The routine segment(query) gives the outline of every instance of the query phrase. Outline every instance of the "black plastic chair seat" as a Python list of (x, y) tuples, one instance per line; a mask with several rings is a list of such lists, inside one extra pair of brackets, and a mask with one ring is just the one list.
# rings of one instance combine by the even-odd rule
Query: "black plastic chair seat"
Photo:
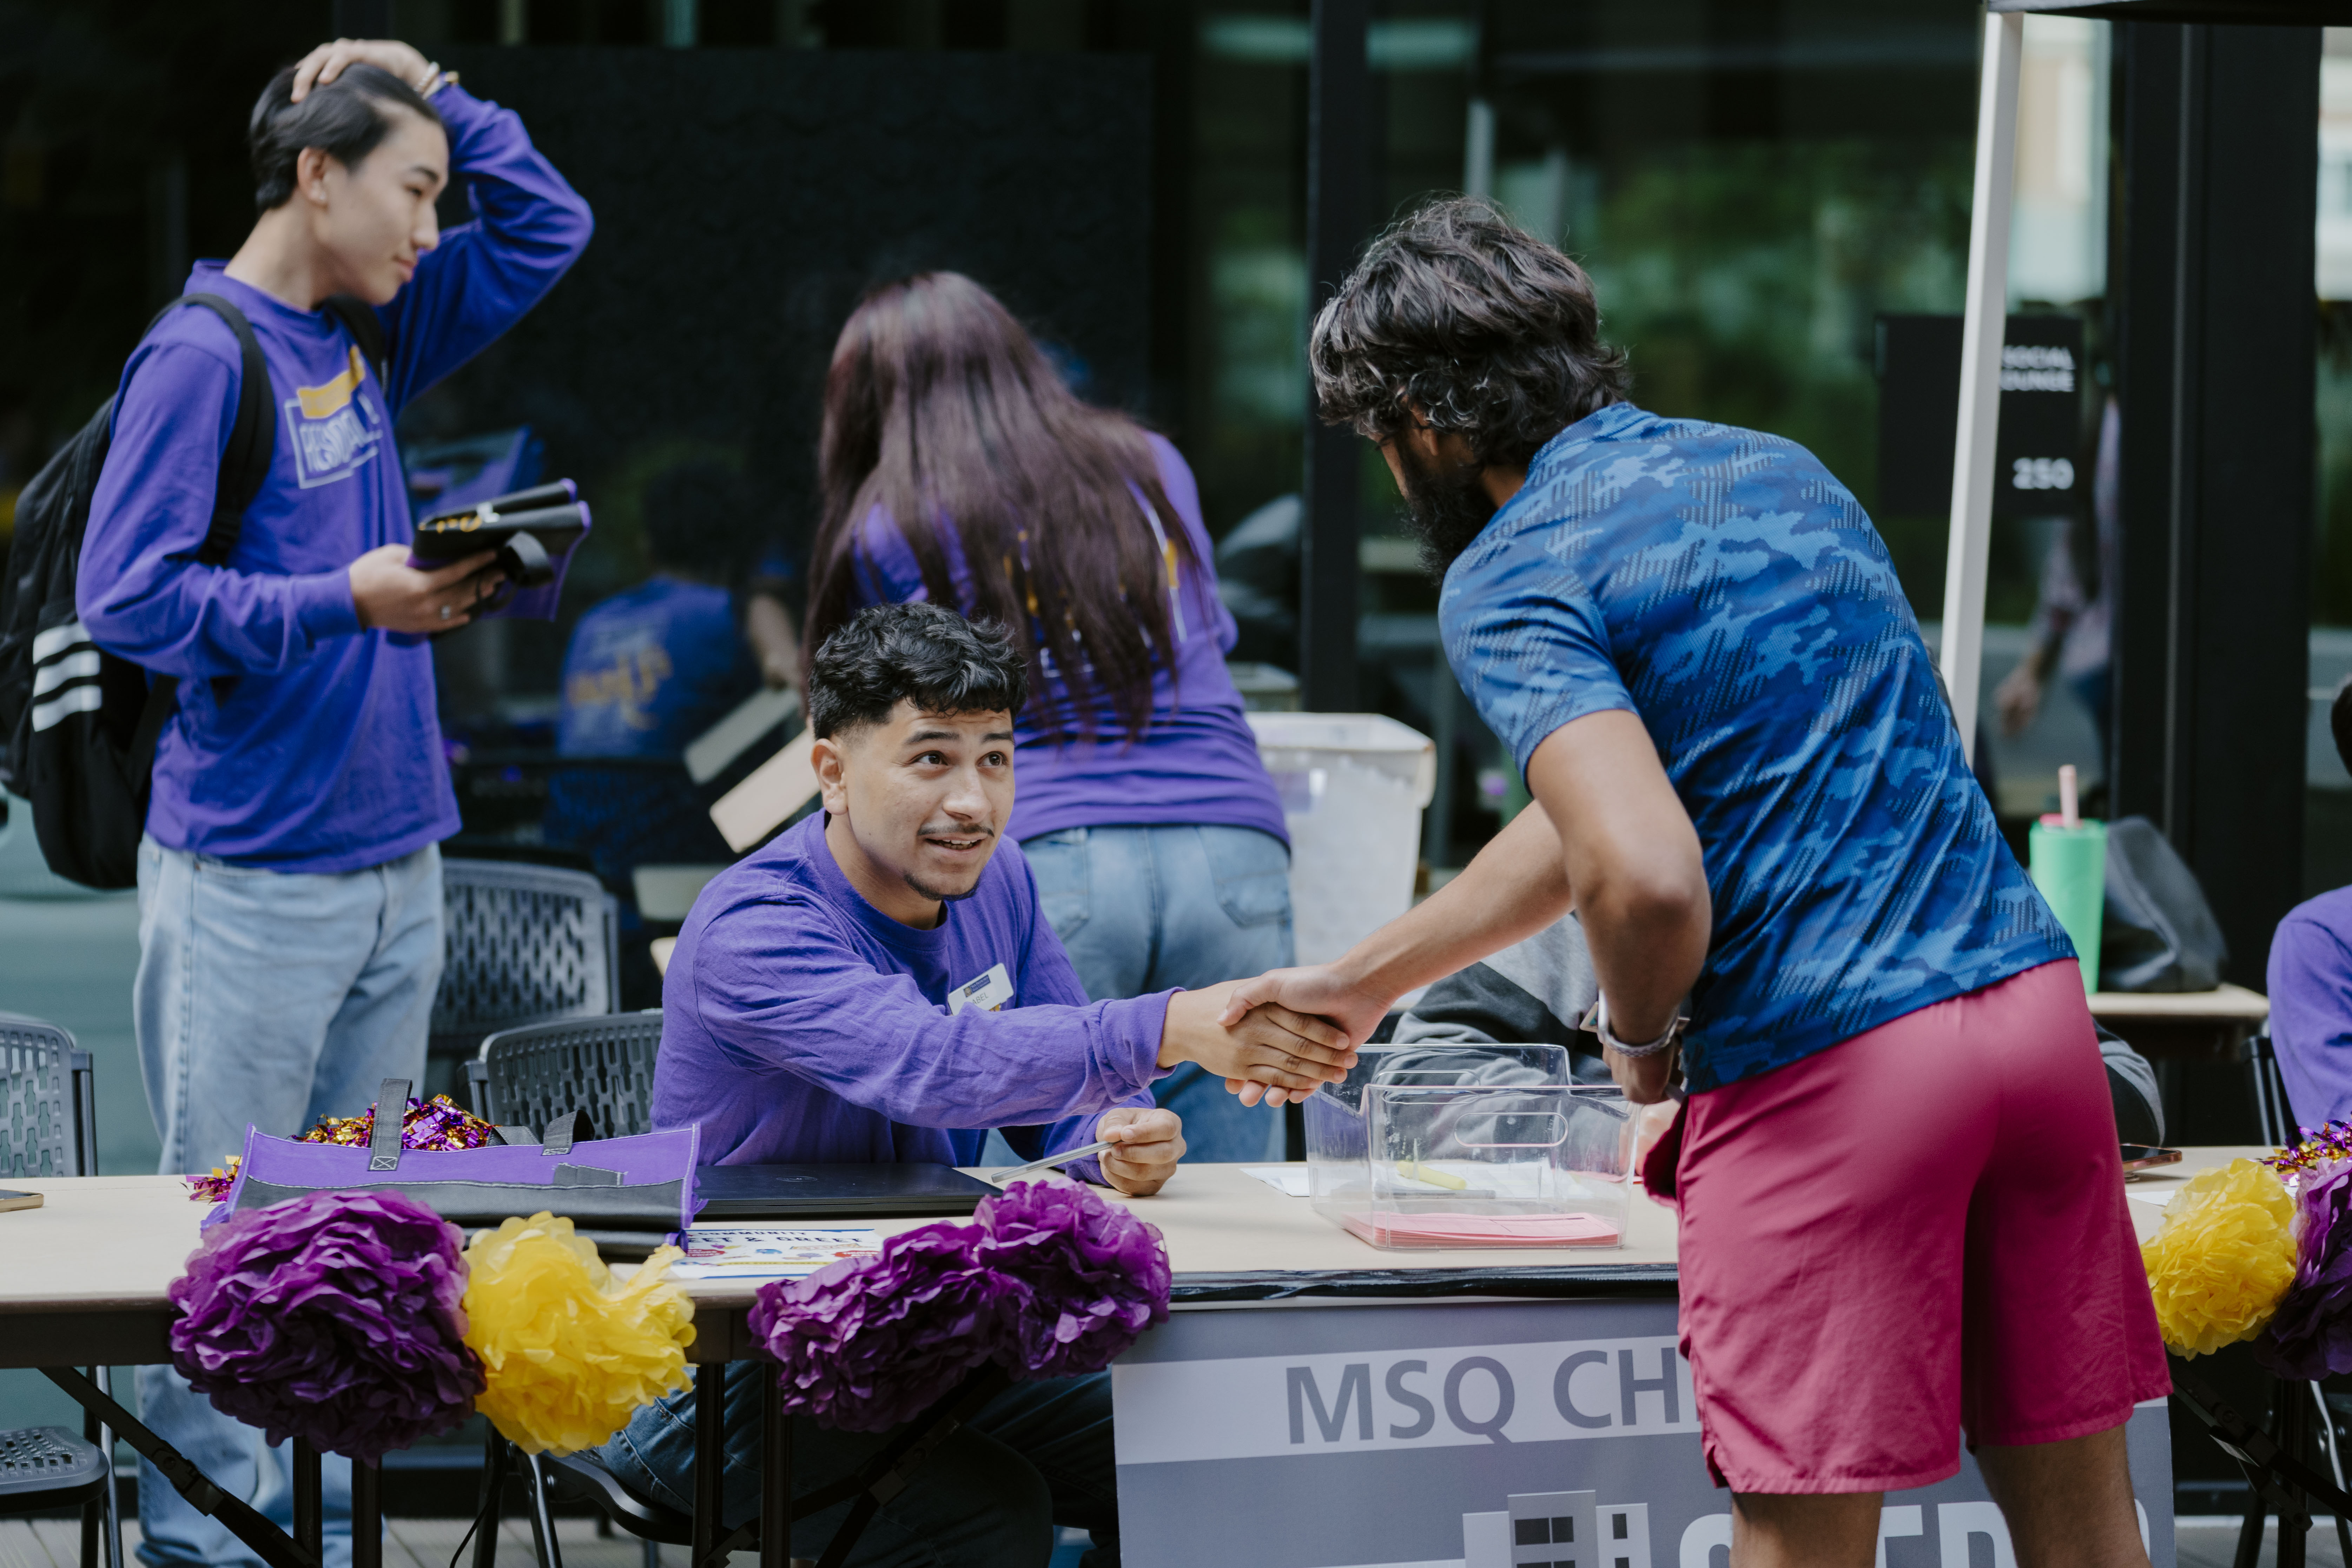
[(689, 1547), (695, 1542), (692, 1515), (635, 1494), (599, 1461), (585, 1454), (563, 1456), (542, 1455), (543, 1461), (556, 1472), (563, 1488), (580, 1494), (599, 1508), (618, 1526), (642, 1539)]
[(109, 1467), (99, 1447), (63, 1428), (45, 1426), (0, 1430), (0, 1513), (20, 1513), (78, 1506), (100, 1496), (108, 1481)]

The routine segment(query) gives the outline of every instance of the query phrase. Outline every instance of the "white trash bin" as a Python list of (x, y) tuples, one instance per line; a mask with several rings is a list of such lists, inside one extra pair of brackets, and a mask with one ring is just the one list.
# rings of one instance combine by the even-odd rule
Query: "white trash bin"
[(1376, 714), (1253, 711), (1244, 715), (1255, 733), (1262, 761), (1276, 782), (1291, 841), (1291, 885), (1297, 963), (1309, 964), (1334, 961), (1366, 935), (1411, 908), (1419, 858), (1422, 812), (1433, 796), (1435, 774), (1434, 746), (1429, 738), (1390, 718)]

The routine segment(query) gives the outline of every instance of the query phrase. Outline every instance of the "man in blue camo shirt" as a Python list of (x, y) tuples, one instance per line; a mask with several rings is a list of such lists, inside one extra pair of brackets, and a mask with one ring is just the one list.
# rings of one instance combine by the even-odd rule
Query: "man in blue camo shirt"
[[(1734, 1492), (1734, 1563), (1871, 1563), (1884, 1494), (1952, 1476), (1965, 1426), (2023, 1561), (2143, 1566), (2122, 1430), (2135, 1405), (2168, 1393), (2166, 1363), (2126, 1205), (2113, 1112), (2072, 946), (1997, 834), (1885, 549), (1855, 499), (1809, 452), (1775, 436), (1647, 413), (1626, 400), (1626, 358), (1602, 342), (1591, 282), (1572, 261), (1470, 200), (1430, 205), (1379, 238), (1316, 322), (1311, 354), (1322, 414), (1381, 445), (1442, 587), (1441, 626), (1457, 679), (1524, 771), (1534, 802), (1448, 887), (1328, 966), (1275, 972), (1235, 994), (1227, 1016), (1265, 1000), (1329, 1016), (1363, 1039), (1394, 999), (1579, 911), (1601, 987), (1598, 1035), (1612, 1073), (1633, 1100), (1687, 1100), (1647, 1167), (1652, 1192), (1677, 1205), (1683, 1322), (1710, 1470)], [(1284, 1094), (1236, 1082), (1244, 1100)]]

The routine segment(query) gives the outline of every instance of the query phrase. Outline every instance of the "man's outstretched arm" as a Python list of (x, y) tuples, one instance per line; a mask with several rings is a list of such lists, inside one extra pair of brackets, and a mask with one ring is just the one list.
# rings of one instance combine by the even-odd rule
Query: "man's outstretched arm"
[[(1640, 1042), (1664, 1032), (1705, 961), (1712, 911), (1697, 837), (1637, 715), (1609, 710), (1572, 721), (1538, 744), (1527, 770), (1537, 809), (1524, 810), (1454, 880), (1413, 910), (1376, 931), (1331, 965), (1275, 971), (1232, 992), (1223, 1017), (1235, 1020), (1250, 1006), (1269, 1003), (1331, 1018), (1357, 1043), (1365, 1039), (1396, 997), (1535, 933), (1573, 908), (1579, 910), (1618, 1038)], [(1612, 1058), (1635, 1099), (1654, 1099), (1663, 1092), (1666, 1063), (1661, 1057), (1640, 1064)], [(1286, 1091), (1234, 1083), (1253, 1104), (1262, 1091), (1279, 1104)]]

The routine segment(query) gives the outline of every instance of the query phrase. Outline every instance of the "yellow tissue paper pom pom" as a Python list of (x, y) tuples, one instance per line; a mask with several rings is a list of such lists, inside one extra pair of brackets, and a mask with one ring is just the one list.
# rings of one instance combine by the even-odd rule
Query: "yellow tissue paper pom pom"
[(2175, 1352), (2191, 1358), (2255, 1336), (2268, 1322), (2294, 1278), (2298, 1255), (2293, 1230), (2294, 1203), (2275, 1173), (2255, 1161), (2240, 1159), (2198, 1174), (2170, 1201), (2159, 1234), (2141, 1248), (2164, 1342)]
[(470, 1271), (463, 1305), (468, 1325), (464, 1341), (483, 1359), (488, 1388), (475, 1402), (500, 1434), (529, 1453), (572, 1453), (604, 1444), (639, 1407), (687, 1384), (684, 1348), (693, 1342), (692, 1304), (681, 1287), (662, 1280), (677, 1247), (657, 1249), (625, 1284), (616, 1284), (591, 1241), (574, 1235), (572, 1221), (542, 1212), (527, 1220), (509, 1217), (497, 1231), (478, 1231), (465, 1256)]

